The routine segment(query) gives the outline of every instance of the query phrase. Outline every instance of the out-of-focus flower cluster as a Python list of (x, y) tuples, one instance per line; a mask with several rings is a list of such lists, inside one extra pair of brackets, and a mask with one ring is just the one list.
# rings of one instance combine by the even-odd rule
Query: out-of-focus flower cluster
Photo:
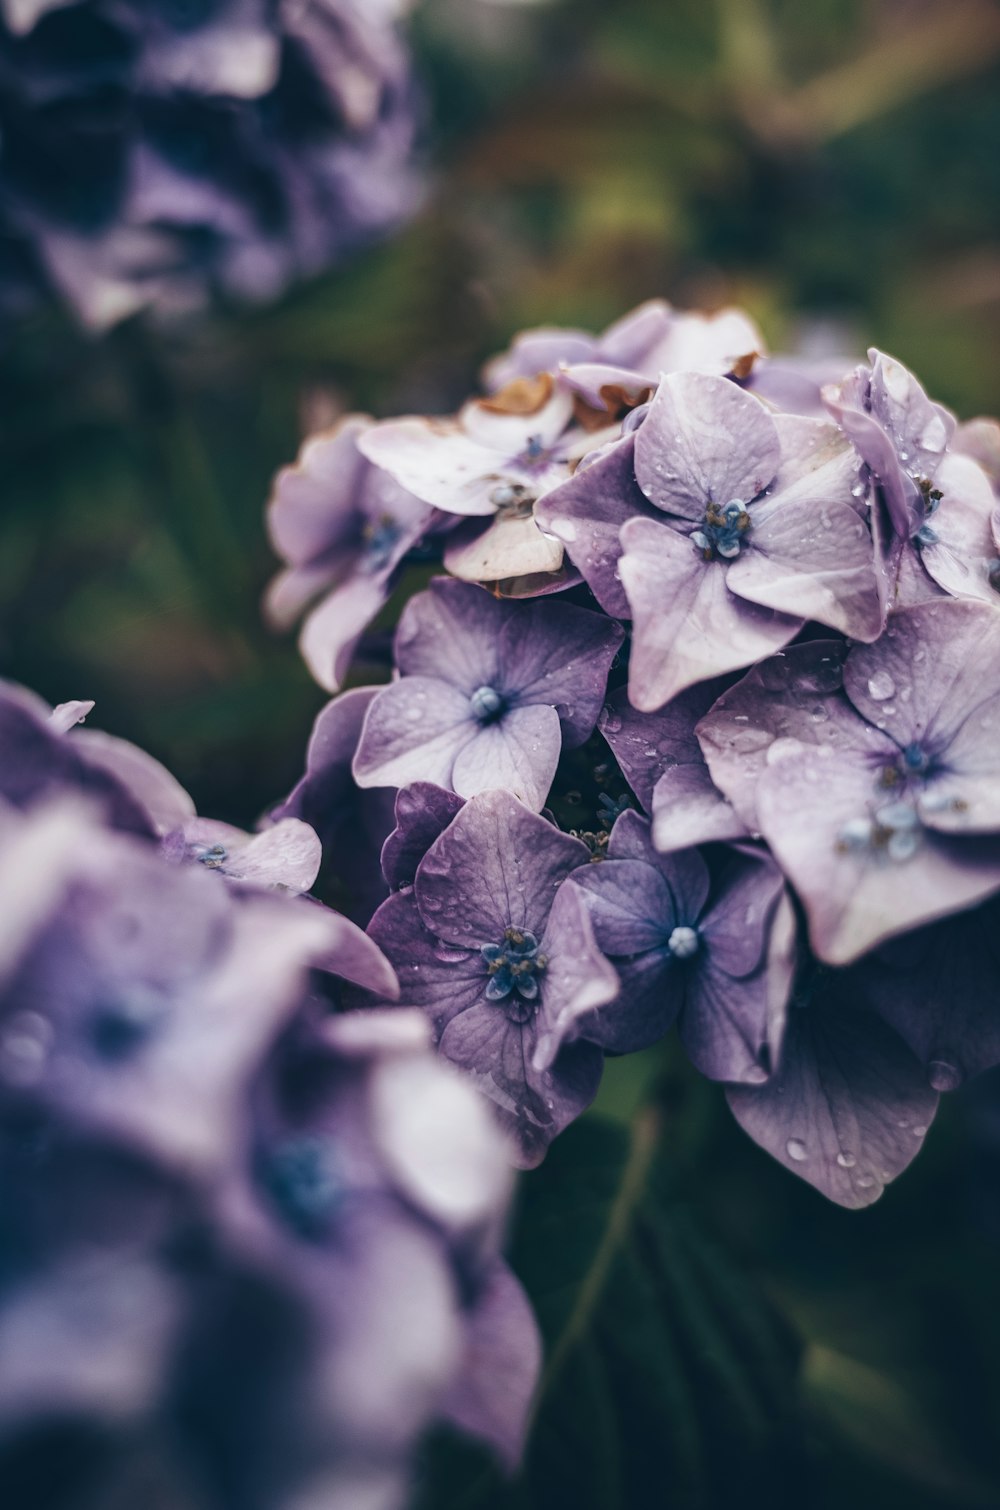
[[(538, 1336), (524, 1296), (499, 1257), (511, 1173), (504, 1143), (476, 1094), (432, 1053), (421, 1013), (372, 1008), (399, 995), (395, 973), (376, 945), (353, 924), (305, 895), (319, 868), (319, 839), (303, 821), (289, 817), (254, 836), (195, 817), (190, 799), (161, 766), (132, 745), (77, 727), (90, 704), (46, 705), (9, 685), (0, 689), (0, 1500), (5, 1504), (138, 1503), (151, 1470), (161, 1502), (264, 1509), (393, 1510), (406, 1500), (414, 1446), (427, 1425), (444, 1418), (484, 1438), (508, 1464), (516, 1459), (538, 1363)], [(348, 985), (367, 1006), (348, 1015), (340, 1009)]]
[(405, 0), (4, 0), (0, 6), (0, 297), (8, 308), (27, 302), (40, 281), (58, 291), (87, 326), (103, 328), (147, 305), (167, 313), (199, 306), (211, 295), (254, 300), (272, 298), (294, 279), (316, 273), (413, 210), (418, 196), (413, 170), (416, 98), (397, 25)]
[(393, 680), (339, 694), (318, 718), (303, 780), (276, 815), (314, 824), (333, 872), (352, 882), (356, 916), (399, 971), (402, 1003), (430, 1017), (440, 1054), (463, 1067), (516, 1138), (526, 1166), (596, 1094), (604, 1053), (643, 1049), (676, 1025), (693, 1064), (721, 1084), (742, 1127), (781, 1162), (844, 1206), (868, 1205), (919, 1151), (942, 1093), (1000, 1060), (1000, 427), (990, 420), (959, 424), (898, 361), (874, 349), (862, 365), (768, 356), (760, 333), (741, 311), (686, 315), (653, 301), (597, 337), (578, 330), (530, 330), (485, 369), (486, 392), (450, 418), (351, 419), (307, 442), (296, 465), (279, 474), (269, 512), (273, 542), (287, 564), (268, 596), (272, 618), (288, 623), (309, 606), (300, 644), (313, 674), (331, 692), (342, 686), (357, 644), (414, 559), (438, 558), (447, 572), (406, 602), (396, 631)]

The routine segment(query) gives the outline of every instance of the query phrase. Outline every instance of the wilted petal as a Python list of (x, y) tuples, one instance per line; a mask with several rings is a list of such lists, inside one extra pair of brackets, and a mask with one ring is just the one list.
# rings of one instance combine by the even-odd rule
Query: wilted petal
[(558, 571), (563, 561), (563, 547), (560, 541), (542, 532), (533, 516), (523, 517), (499, 516), (490, 521), (483, 530), (473, 528), (466, 534), (463, 530), (450, 537), (444, 553), (444, 563), (448, 571), (462, 581), (478, 583)]

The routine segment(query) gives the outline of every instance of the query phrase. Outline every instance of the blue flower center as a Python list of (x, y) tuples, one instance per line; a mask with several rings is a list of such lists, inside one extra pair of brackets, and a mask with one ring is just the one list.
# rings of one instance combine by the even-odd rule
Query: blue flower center
[(506, 711), (506, 703), (503, 695), (491, 686), (483, 685), (476, 689), (470, 696), (470, 703), (473, 714), (481, 724), (487, 725), (496, 721)]
[(895, 862), (906, 862), (917, 852), (922, 840), (922, 825), (916, 808), (907, 801), (896, 801), (877, 807), (872, 816), (853, 819), (841, 827), (837, 841), (837, 849), (842, 853), (870, 852), (883, 855)]
[(228, 858), (228, 851), (223, 845), (216, 843), (206, 847), (196, 847), (193, 852), (194, 858), (202, 865), (210, 869), (221, 869)]
[(691, 959), (700, 950), (700, 940), (698, 932), (695, 928), (685, 925), (679, 925), (673, 929), (669, 937), (667, 946), (673, 957), (679, 960)]
[(732, 500), (723, 506), (710, 501), (707, 506), (702, 527), (691, 534), (692, 542), (707, 562), (717, 559), (732, 559), (738, 556), (751, 526), (751, 518), (745, 504), (739, 500)]
[(128, 1059), (151, 1037), (164, 1016), (165, 1006), (159, 998), (141, 995), (132, 995), (98, 1005), (89, 1022), (89, 1031), (92, 1044), (100, 1058), (113, 1062)]
[(387, 566), (399, 540), (402, 532), (400, 525), (391, 515), (385, 514), (374, 520), (368, 521), (362, 530), (363, 552), (362, 568), (372, 573), (382, 570)]
[(531, 1011), (523, 1012), (523, 1004), (536, 1003), (539, 993), (539, 976), (547, 969), (547, 957), (539, 953), (539, 941), (531, 932), (508, 926), (500, 943), (483, 945), (480, 950), (487, 965), (488, 981), (485, 994), (487, 1000), (493, 1002), (506, 1002), (520, 1020), (526, 1020)]
[(995, 558), (987, 563), (987, 579), (991, 588), (1000, 594), (1000, 558)]
[(532, 472), (542, 472), (553, 458), (553, 450), (545, 445), (540, 434), (529, 437), (524, 449), (514, 458), (514, 465), (520, 469)]
[(343, 1198), (343, 1185), (335, 1145), (331, 1139), (315, 1135), (303, 1135), (285, 1139), (267, 1153), (261, 1162), (260, 1175), (263, 1184), (289, 1226), (300, 1236), (313, 1240), (323, 1238)]

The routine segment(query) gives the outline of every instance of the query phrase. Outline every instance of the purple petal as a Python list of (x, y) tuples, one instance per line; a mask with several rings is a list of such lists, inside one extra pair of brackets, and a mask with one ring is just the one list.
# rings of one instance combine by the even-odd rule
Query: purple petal
[(936, 1110), (937, 1096), (928, 1085), (922, 1066), (908, 1048), (875, 1013), (859, 1013), (851, 1007), (847, 977), (832, 1001), (793, 1011), (787, 1027), (780, 1068), (763, 1087), (732, 1087), (726, 1091), (731, 1109), (744, 1130), (773, 1157), (836, 1203), (854, 1209), (869, 1205), (881, 1195), (886, 1183), (903, 1171), (918, 1152)]
[(761, 402), (722, 378), (687, 372), (664, 377), (635, 439), (635, 476), (645, 496), (658, 508), (690, 520), (701, 520), (709, 501), (725, 504), (736, 498), (747, 504), (773, 480), (780, 460), (780, 441), (773, 421)]
[(558, 763), (561, 741), (558, 715), (554, 708), (539, 705), (512, 708), (493, 724), (478, 728), (455, 756), (451, 782), (458, 794), (467, 798), (492, 790), (506, 789), (537, 813), (544, 806)]
[(422, 917), (438, 936), (449, 943), (470, 948), (496, 943), (508, 926), (526, 930), (542, 938), (558, 884), (575, 868), (590, 861), (585, 844), (560, 832), (505, 791), (496, 791), (470, 799), (426, 855), (417, 872), (415, 892)]
[(520, 705), (547, 704), (554, 706), (561, 722), (565, 744), (571, 748), (583, 743), (593, 731), (604, 698), (610, 666), (625, 636), (619, 625), (598, 614), (563, 603), (536, 600), (510, 613), (500, 632), (497, 655), (501, 688), (516, 691)]
[(731, 805), (716, 788), (705, 763), (670, 766), (657, 783), (652, 796), (653, 840), (656, 849), (662, 853), (676, 852), (694, 845), (738, 839), (748, 836), (748, 830)]
[(473, 1007), (482, 999), (487, 981), (486, 966), (477, 948), (454, 949), (443, 942), (423, 923), (414, 894), (398, 893), (388, 898), (375, 913), (369, 925), (368, 934), (392, 965), (399, 979), (399, 1006), (420, 1008), (427, 1014), (439, 1035), (452, 1017)]
[(992, 584), (991, 577), (997, 549), (992, 528), (995, 500), (990, 481), (983, 469), (967, 456), (948, 454), (942, 462), (935, 482), (944, 495), (933, 515), (930, 528), (936, 540), (920, 548), (920, 559), (929, 575), (952, 596), (978, 598), (994, 608), (1000, 608), (1000, 594)]
[(442, 679), (469, 696), (481, 685), (496, 686), (498, 677), (497, 639), (511, 609), (477, 586), (439, 578), (431, 583), (429, 590), (410, 599), (401, 616), (396, 638), (396, 662), (403, 676), (421, 675)]
[(632, 611), (634, 640), (629, 670), (629, 697), (635, 707), (651, 712), (692, 685), (753, 663), (789, 642), (801, 626), (801, 621), (748, 603), (728, 592), (725, 567), (718, 561), (705, 562), (689, 537), (666, 526), (637, 518), (621, 529), (623, 552), (620, 569)]
[(651, 812), (654, 788), (666, 770), (679, 766), (704, 767), (704, 760), (694, 729), (699, 720), (712, 706), (728, 685), (726, 680), (700, 683), (681, 694), (655, 713), (642, 713), (633, 708), (624, 689), (618, 689), (609, 696), (598, 723), (599, 729), (609, 745), (630, 787), (645, 810)]
[(588, 900), (575, 885), (562, 885), (557, 891), (541, 946), (548, 960), (537, 1027), (539, 1036), (534, 1058), (535, 1067), (548, 1070), (564, 1045), (579, 1037), (588, 1037), (585, 1024), (590, 1014), (613, 1000), (619, 992), (619, 976), (598, 947)]
[(326, 596), (305, 620), (299, 637), (299, 648), (309, 670), (320, 686), (331, 693), (339, 690), (347, 676), (359, 639), (387, 601), (389, 594), (388, 577), (383, 573), (375, 575), (354, 575)]
[(504, 1264), (497, 1262), (477, 1299), (466, 1326), (464, 1358), (442, 1408), (444, 1416), (464, 1431), (481, 1438), (494, 1448), (508, 1472), (514, 1470), (521, 1458), (528, 1425), (529, 1409), (541, 1367), (542, 1347), (537, 1322), (521, 1287)]
[(995, 900), (890, 942), (865, 961), (866, 997), (927, 1067), (931, 1082), (937, 1090), (953, 1090), (963, 1081), (1000, 1063), (1000, 1012), (997, 1005), (1000, 968), (1000, 902)]
[(379, 690), (368, 708), (353, 766), (354, 777), (359, 787), (398, 787), (419, 779), (441, 786), (453, 786), (452, 774), (458, 754), (480, 733), (467, 696), (443, 681), (426, 676), (407, 676)]
[[(810, 466), (803, 470), (797, 453), (787, 482), (780, 472), (773, 491), (751, 509), (752, 527), (747, 545), (729, 567), (727, 581), (730, 590), (754, 602), (836, 628), (856, 639), (875, 640), (883, 626), (872, 539), (856, 508), (852, 493), (858, 477), (856, 455), (832, 425), (812, 421)], [(800, 452), (806, 448), (800, 432), (808, 421), (797, 421), (794, 441)]]
[(650, 518), (658, 517), (637, 485), (634, 469), (634, 437), (627, 437), (598, 460), (578, 470), (571, 478), (538, 501), (535, 508), (535, 520), (564, 544), (570, 558), (580, 570), (602, 608), (613, 617), (629, 617), (629, 606), (618, 572), (621, 527), (628, 519), (638, 516)]
[(535, 1025), (514, 1023), (493, 1005), (485, 1002), (460, 1013), (451, 1020), (440, 1039), (440, 1052), (472, 1074), (478, 1089), (492, 1101), (499, 1121), (515, 1138), (517, 1166), (528, 1169), (540, 1163), (552, 1139), (590, 1104), (597, 1092), (603, 1065), (602, 1051), (590, 1043), (572, 1043), (562, 1050), (550, 1070), (541, 1071), (534, 1069)]
[(879, 742), (865, 740), (862, 732), (854, 755), (847, 748), (790, 746), (763, 772), (756, 790), (758, 821), (777, 858), (805, 904), (813, 949), (822, 959), (835, 964), (848, 963), (889, 936), (966, 907), (1000, 887), (1000, 842), (948, 840), (918, 829), (915, 851), (897, 859), (884, 847), (849, 842), (853, 824), (869, 821), (880, 808), (876, 781), (880, 760), (892, 760), (896, 751), (882, 735)]
[(811, 641), (788, 648), (755, 668), (718, 700), (697, 726), (697, 735), (713, 781), (731, 803), (737, 815), (752, 833), (759, 829), (755, 796), (757, 784), (767, 766), (768, 752), (777, 741), (795, 740), (802, 744), (821, 743), (836, 737), (841, 724), (851, 733), (855, 725), (841, 692), (846, 647), (838, 641)]
[(393, 890), (412, 885), (419, 862), (431, 845), (445, 829), (462, 806), (462, 799), (451, 791), (425, 782), (418, 782), (401, 790), (396, 794), (395, 807), (396, 826), (383, 845), (380, 861), (386, 882)]

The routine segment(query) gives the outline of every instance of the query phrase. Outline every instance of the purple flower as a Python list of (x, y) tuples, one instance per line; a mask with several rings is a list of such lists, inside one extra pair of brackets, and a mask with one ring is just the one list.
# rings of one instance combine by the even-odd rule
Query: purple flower
[(309, 741), (305, 772), (291, 793), (270, 815), (273, 820), (301, 819), (317, 832), (323, 851), (322, 880), (333, 887), (340, 910), (364, 927), (387, 891), (378, 859), (383, 845), (394, 824), (393, 794), (382, 789), (359, 791), (353, 782), (351, 769), (365, 715), (378, 688), (355, 688), (333, 699), (318, 715)]
[(949, 412), (930, 401), (918, 381), (902, 364), (873, 348), (869, 351), (870, 369), (860, 367), (839, 386), (827, 390), (824, 395), (828, 409), (868, 465), (881, 488), (894, 534), (904, 540), (919, 533), (939, 496), (934, 486), (937, 471), (956, 426)]
[[(0, 683), (0, 798), (21, 809), (70, 789), (95, 803), (109, 823), (122, 830), (152, 836), (157, 826), (148, 805), (133, 795), (130, 783), (123, 782), (103, 757), (106, 751), (125, 743), (74, 729), (84, 704), (75, 703), (52, 710), (33, 693), (9, 683)], [(147, 761), (144, 770), (161, 772), (170, 788), (172, 814), (174, 790), (181, 791), (158, 763), (136, 751), (136, 767)], [(184, 816), (194, 814), (188, 798)]]
[(762, 666), (702, 721), (699, 731), (713, 778), (751, 829), (761, 830), (804, 903), (815, 953), (833, 964), (847, 963), (889, 936), (970, 906), (1000, 888), (1000, 797), (995, 731), (1000, 725), (1000, 615), (982, 603), (941, 599), (895, 613), (877, 645), (853, 647), (844, 663), (841, 688), (835, 659), (826, 660), (823, 691), (788, 696), (795, 675), (777, 662), (769, 694), (770, 662)]
[(248, 885), (299, 893), (308, 892), (318, 876), (322, 855), (320, 839), (309, 825), (294, 818), (282, 819), (254, 835), (219, 821), (196, 818), (165, 838), (164, 849), (169, 858), (193, 861), (239, 885)]
[(320, 908), (246, 892), (239, 901), (199, 867), (169, 867), (153, 845), (94, 826), (63, 805), (21, 816), (7, 810), (2, 875), (5, 924), (0, 980), (0, 1096), (49, 1110), (102, 1135), (148, 1150), (177, 1168), (214, 1167), (230, 1153), (235, 1132), (235, 1103), (249, 1067), (274, 1038), (302, 995), (310, 965), (332, 966), (383, 995), (394, 991), (394, 976), (374, 946), (353, 926)]
[(765, 1079), (778, 1059), (794, 964), (795, 921), (779, 869), (764, 852), (747, 848), (723, 850), (710, 867), (695, 849), (663, 857), (653, 849), (649, 823), (635, 812), (625, 812), (615, 824), (604, 861), (574, 875), (570, 886), (583, 892), (598, 945), (615, 966), (622, 984), (617, 998), (576, 1023), (578, 1032), (614, 1052), (634, 1051), (657, 1041), (677, 1019), (681, 1037), (694, 1064), (710, 1078), (754, 1084)]
[(691, 371), (747, 376), (756, 355), (764, 351), (763, 337), (745, 312), (730, 308), (711, 315), (673, 310), (664, 300), (651, 300), (634, 310), (596, 337), (575, 329), (542, 328), (521, 333), (507, 352), (489, 362), (484, 372), (490, 389), (499, 389), (516, 380), (535, 377), (540, 372), (558, 373), (597, 411), (614, 406), (620, 391), (654, 387), (664, 372)]
[(396, 636), (396, 662), (402, 677), (376, 693), (367, 712), (353, 769), (359, 786), (401, 786), (420, 780), (451, 788), (464, 797), (503, 786), (537, 810), (543, 805), (554, 775), (562, 744), (579, 746), (592, 732), (603, 700), (609, 668), (623, 637), (620, 626), (594, 613), (555, 601), (509, 602), (495, 599), (479, 587), (440, 579), (407, 603)]
[(821, 971), (807, 990), (803, 988), (789, 1012), (779, 1068), (764, 1085), (728, 1087), (729, 1105), (743, 1129), (784, 1166), (842, 1206), (857, 1208), (869, 1205), (882, 1194), (885, 1184), (902, 1172), (920, 1150), (939, 1100), (916, 1056), (874, 1011), (859, 1009), (858, 1002), (864, 995), (866, 964), (844, 971)]
[(644, 494), (668, 516), (662, 525), (646, 518), (631, 519), (621, 528), (621, 575), (635, 623), (628, 692), (635, 707), (651, 711), (694, 683), (748, 665), (788, 643), (809, 617), (863, 640), (876, 639), (882, 623), (871, 538), (857, 507), (857, 456), (833, 426), (798, 417), (772, 416), (761, 402), (720, 378), (681, 373), (664, 379), (635, 438), (635, 476)]
[(288, 564), (268, 589), (267, 608), (272, 621), (281, 627), (292, 622), (309, 602), (323, 595), (306, 620), (300, 642), (303, 657), (318, 683), (335, 692), (343, 682), (360, 635), (387, 601), (398, 565), (432, 522), (433, 510), (405, 490), (387, 472), (368, 463), (357, 448), (358, 439), (371, 425), (360, 416), (349, 416), (328, 433), (311, 437), (304, 445), (295, 465), (282, 470), (276, 479), (268, 511), (268, 526), (273, 546)]
[(377, 912), (368, 931), (401, 974), (401, 1004), (421, 1007), (433, 1021), (440, 1053), (469, 1072), (478, 1088), (492, 1100), (501, 1123), (515, 1134), (521, 1165), (538, 1164), (549, 1141), (590, 1103), (600, 1079), (602, 1055), (596, 1045), (578, 1041), (556, 1052), (560, 1038), (572, 1036), (577, 1018), (613, 999), (618, 979), (596, 946), (584, 901), (576, 890), (560, 883), (591, 861), (587, 848), (526, 808), (508, 792), (495, 791), (472, 797), (422, 858), (412, 891), (392, 896)]
[(4, 125), (3, 199), (10, 235), (36, 267), (36, 277), (63, 297), (86, 326), (100, 329), (151, 305), (164, 314), (190, 310), (211, 297), (273, 299), (295, 278), (313, 275), (412, 212), (418, 199), (412, 163), (416, 110), (406, 54), (395, 27), (399, 4), (357, 5), (351, 0), (315, 0), (276, 6), (257, 0), (199, 0), (199, 4), (144, 4), (134, 0), (69, 0), (64, 4), (5, 0), (0, 10), (0, 112)]
[(445, 565), (452, 574), (466, 581), (516, 581), (517, 595), (528, 595), (565, 585), (562, 544), (538, 530), (533, 512), (536, 501), (570, 475), (571, 465), (596, 444), (588, 432), (573, 424), (572, 394), (544, 374), (535, 381), (520, 380), (495, 398), (469, 401), (454, 420), (415, 417), (381, 422), (359, 437), (359, 447), (367, 457), (423, 502), (452, 514), (491, 522), (458, 530), (445, 553)]

